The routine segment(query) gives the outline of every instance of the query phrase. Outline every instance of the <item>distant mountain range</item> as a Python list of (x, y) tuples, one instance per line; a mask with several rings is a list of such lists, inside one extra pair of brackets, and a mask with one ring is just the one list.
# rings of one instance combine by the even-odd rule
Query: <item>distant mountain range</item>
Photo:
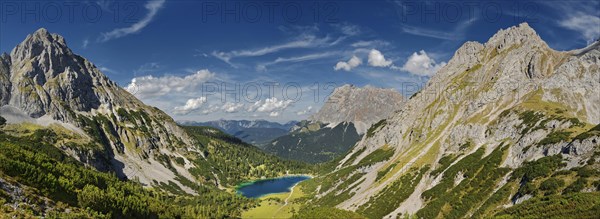
[(205, 126), (217, 128), (229, 134), (241, 139), (245, 142), (261, 147), (272, 140), (280, 136), (287, 134), (294, 125), (299, 122), (295, 121), (291, 121), (283, 124), (264, 120), (216, 120), (214, 121), (201, 122), (187, 121), (180, 121), (179, 124), (190, 126)]

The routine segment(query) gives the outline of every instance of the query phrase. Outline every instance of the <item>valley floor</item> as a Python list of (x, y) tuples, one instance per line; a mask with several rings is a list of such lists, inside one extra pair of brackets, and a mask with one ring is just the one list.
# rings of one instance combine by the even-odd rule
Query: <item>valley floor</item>
[(256, 207), (248, 210), (242, 213), (242, 218), (290, 218), (299, 210), (302, 205), (299, 201), (306, 196), (302, 189), (301, 185), (297, 185), (292, 188), (291, 192), (283, 193), (270, 194), (259, 198), (260, 204)]

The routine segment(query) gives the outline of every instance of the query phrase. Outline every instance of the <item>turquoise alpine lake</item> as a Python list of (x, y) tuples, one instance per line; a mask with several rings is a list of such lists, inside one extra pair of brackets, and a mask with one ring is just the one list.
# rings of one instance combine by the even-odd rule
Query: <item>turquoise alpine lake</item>
[(249, 198), (258, 198), (265, 195), (275, 193), (281, 193), (290, 192), (292, 187), (300, 182), (311, 178), (310, 176), (300, 175), (295, 176), (288, 176), (276, 178), (264, 179), (259, 180), (240, 184), (237, 188), (237, 193)]

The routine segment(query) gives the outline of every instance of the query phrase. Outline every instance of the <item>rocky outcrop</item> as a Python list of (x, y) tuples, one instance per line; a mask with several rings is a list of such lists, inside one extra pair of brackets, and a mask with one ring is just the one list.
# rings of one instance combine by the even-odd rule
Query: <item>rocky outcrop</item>
[(309, 121), (319, 121), (317, 122), (332, 124), (329, 126), (334, 127), (338, 124), (344, 122), (350, 122), (354, 124), (360, 134), (364, 134), (371, 125), (391, 115), (394, 111), (399, 110), (404, 103), (404, 99), (402, 95), (393, 89), (383, 89), (370, 86), (366, 86), (362, 88), (347, 84), (335, 89), (318, 112), (310, 116)]

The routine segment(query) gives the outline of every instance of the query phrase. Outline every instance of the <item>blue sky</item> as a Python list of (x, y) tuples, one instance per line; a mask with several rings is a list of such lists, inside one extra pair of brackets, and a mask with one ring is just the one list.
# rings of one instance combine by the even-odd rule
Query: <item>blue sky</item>
[(406, 95), (410, 95), (452, 57), (455, 50), (467, 41), (484, 42), (500, 29), (527, 21), (551, 47), (558, 50), (568, 50), (582, 48), (600, 36), (600, 4), (596, 1), (501, 1), (497, 2), (477, 1), (206, 1), (175, 0), (95, 1), (9, 1), (0, 1), (0, 52), (9, 52), (30, 33), (41, 27), (64, 36), (71, 49), (96, 64), (105, 74), (149, 105), (157, 106), (178, 120), (263, 119), (277, 121), (300, 120), (317, 111), (334, 87), (348, 83), (363, 86), (367, 85), (395, 89)]

